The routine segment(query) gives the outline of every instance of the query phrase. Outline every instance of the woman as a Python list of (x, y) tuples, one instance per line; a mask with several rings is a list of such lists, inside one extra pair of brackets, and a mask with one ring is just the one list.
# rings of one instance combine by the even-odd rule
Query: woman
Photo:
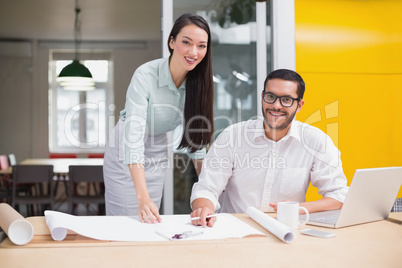
[(170, 57), (166, 59), (159, 59), (148, 62), (139, 67), (135, 72), (128, 88), (125, 107), (120, 113), (120, 119), (111, 135), (104, 157), (104, 171), (106, 210), (106, 215), (133, 215), (138, 214), (142, 222), (153, 223), (162, 221), (158, 211), (161, 202), (165, 173), (168, 167), (167, 142), (167, 133), (183, 123), (183, 133), (179, 147), (187, 149), (189, 156), (193, 159), (198, 175), (200, 170), (201, 162), (205, 155), (205, 148), (211, 141), (213, 130), (213, 90), (211, 48), (211, 37), (209, 27), (206, 21), (200, 16), (188, 14), (184, 14), (176, 20), (169, 36), (168, 45), (170, 53)]

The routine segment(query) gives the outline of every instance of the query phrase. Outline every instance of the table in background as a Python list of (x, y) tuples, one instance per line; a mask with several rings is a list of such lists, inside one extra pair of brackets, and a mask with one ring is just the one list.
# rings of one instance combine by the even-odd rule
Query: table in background
[[(64, 176), (68, 175), (70, 165), (103, 165), (103, 158), (57, 158), (53, 159), (47, 158), (32, 158), (30, 159), (26, 159), (18, 163), (20, 165), (53, 165), (53, 172), (57, 175), (64, 175)], [(8, 167), (7, 169), (0, 170), (0, 175), (12, 175), (12, 167)]]
[(68, 175), (70, 165), (103, 165), (103, 159), (101, 158), (57, 158), (53, 159), (47, 158), (33, 158), (31, 159), (26, 159), (19, 163), (21, 165), (53, 165), (53, 172), (58, 175)]
[(90, 240), (82, 237), (59, 242), (51, 240), (44, 217), (36, 217), (28, 218), (34, 226), (36, 235), (32, 242), (24, 246), (14, 246), (7, 238), (0, 246), (0, 256), (1, 264), (5, 267), (115, 267), (262, 267), (392, 267), (402, 267), (401, 249), (402, 245), (402, 213), (391, 213), (390, 219), (376, 222), (337, 229), (332, 229), (309, 226), (302, 226), (301, 229), (312, 228), (336, 233), (336, 237), (323, 239), (301, 235), (299, 230), (293, 243), (287, 244), (281, 241), (244, 214), (233, 214), (238, 218), (266, 234), (268, 237), (253, 237), (216, 240), (190, 241), (141, 242), (114, 242)]
[[(54, 180), (56, 181), (54, 191), (55, 189), (55, 201), (56, 199), (55, 207), (56, 211), (64, 202), (68, 196), (67, 191), (67, 184), (69, 169), (69, 165), (81, 165), (85, 166), (96, 165), (103, 165), (103, 158), (32, 158), (30, 159), (26, 159), (20, 162), (19, 165), (53, 165)], [(64, 187), (64, 189), (60, 187), (59, 181)]]

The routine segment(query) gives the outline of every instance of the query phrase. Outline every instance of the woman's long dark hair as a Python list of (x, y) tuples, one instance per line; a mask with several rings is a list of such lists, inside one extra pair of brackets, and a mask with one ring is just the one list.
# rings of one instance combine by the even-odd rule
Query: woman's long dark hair
[(182, 14), (175, 22), (168, 39), (168, 46), (171, 56), (173, 52), (169, 45), (171, 38), (175, 41), (177, 36), (183, 27), (193, 24), (206, 31), (208, 35), (207, 51), (205, 56), (201, 62), (192, 70), (188, 72), (186, 79), (186, 93), (184, 111), (184, 129), (182, 139), (179, 148), (188, 148), (191, 153), (205, 147), (211, 143), (212, 135), (214, 130), (213, 117), (213, 107), (214, 95), (212, 65), (211, 36), (208, 24), (201, 16), (189, 14)]

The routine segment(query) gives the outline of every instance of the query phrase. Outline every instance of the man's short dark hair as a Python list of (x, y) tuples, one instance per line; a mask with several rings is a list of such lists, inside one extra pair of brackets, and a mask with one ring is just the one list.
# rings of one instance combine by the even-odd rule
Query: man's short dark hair
[(297, 92), (298, 98), (302, 99), (304, 95), (305, 88), (305, 84), (304, 81), (300, 75), (294, 71), (287, 69), (279, 69), (272, 71), (267, 77), (264, 83), (264, 90), (265, 92), (266, 85), (269, 80), (277, 78), (289, 81), (293, 81), (297, 83)]

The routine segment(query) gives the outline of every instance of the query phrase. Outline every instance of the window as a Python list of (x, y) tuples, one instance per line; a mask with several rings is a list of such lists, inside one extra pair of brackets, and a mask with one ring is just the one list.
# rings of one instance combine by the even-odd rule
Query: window
[(59, 86), (56, 80), (57, 76), (64, 67), (72, 62), (63, 58), (69, 57), (60, 53), (53, 53), (53, 61), (50, 61), (50, 76), (51, 85), (49, 97), (49, 151), (53, 153), (63, 153), (67, 152), (78, 153), (103, 153), (105, 146), (109, 130), (108, 122), (114, 122), (114, 118), (109, 118), (108, 109), (114, 107), (111, 103), (112, 90), (111, 71), (111, 63), (110, 59), (105, 59), (104, 53), (101, 53), (99, 59), (96, 59), (96, 54), (91, 53), (91, 59), (79, 61), (83, 64), (90, 70), (95, 81), (95, 90), (91, 91), (68, 91)]
[[(253, 118), (261, 112), (259, 95), (261, 91), (261, 86), (267, 74), (265, 70), (270, 70), (271, 62), (271, 43), (269, 38), (263, 39), (266, 35), (270, 36), (271, 32), (270, 18), (271, 10), (270, 4), (248, 0), (244, 1), (204, 0), (172, 0), (170, 1), (161, 1), (164, 3), (163, 18), (167, 23), (163, 23), (163, 36), (168, 35), (171, 29), (169, 22), (187, 12), (203, 16), (209, 24), (211, 32), (213, 47), (212, 53), (215, 88), (214, 111), (214, 135), (215, 139), (227, 126)], [(180, 150), (175, 150), (178, 144), (173, 144), (173, 150), (174, 156), (170, 156), (173, 166), (173, 174), (167, 174), (165, 182), (163, 208), (163, 214), (182, 213), (187, 213), (191, 212), (189, 200), (193, 183), (197, 181), (195, 169), (181, 163), (192, 163)], [(251, 7), (252, 14), (233, 12), (229, 12), (235, 3), (239, 6)], [(180, 127), (173, 134), (173, 141), (181, 141), (177, 138), (181, 132)], [(238, 19), (228, 17), (229, 13), (243, 18), (241, 23), (237, 24)], [(171, 14), (170, 7), (174, 8)], [(164, 50), (166, 56), (168, 52)]]

